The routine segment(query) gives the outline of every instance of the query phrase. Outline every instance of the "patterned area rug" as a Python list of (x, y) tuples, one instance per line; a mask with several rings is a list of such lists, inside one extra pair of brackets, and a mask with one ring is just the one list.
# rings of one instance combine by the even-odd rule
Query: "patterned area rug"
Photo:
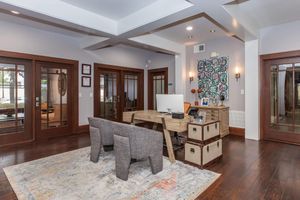
[(128, 181), (123, 181), (115, 177), (115, 165), (113, 152), (106, 152), (102, 154), (98, 163), (93, 163), (89, 161), (90, 147), (80, 149), (56, 155), (9, 167), (4, 169), (6, 175), (19, 200), (44, 200), (51, 199), (74, 200), (79, 199), (88, 200), (92, 199), (103, 200), (122, 200), (126, 199), (139, 200), (154, 200), (194, 199), (212, 184), (219, 176), (221, 175), (207, 170), (201, 170), (178, 161), (174, 164), (170, 164), (166, 157), (164, 160), (164, 167), (163, 171), (155, 175), (152, 174), (148, 161), (137, 162), (132, 164), (130, 168), (130, 173)]

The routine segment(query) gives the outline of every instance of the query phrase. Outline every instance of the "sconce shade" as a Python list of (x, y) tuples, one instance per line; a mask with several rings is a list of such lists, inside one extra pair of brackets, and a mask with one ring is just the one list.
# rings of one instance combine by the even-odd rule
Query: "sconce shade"
[(191, 83), (194, 79), (194, 75), (192, 71), (189, 72), (189, 77)]

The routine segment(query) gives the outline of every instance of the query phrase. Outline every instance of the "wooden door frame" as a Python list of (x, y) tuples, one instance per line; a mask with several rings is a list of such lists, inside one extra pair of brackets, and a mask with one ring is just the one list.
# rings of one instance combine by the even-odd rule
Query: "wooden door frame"
[(148, 110), (152, 110), (154, 109), (153, 106), (153, 74), (158, 73), (163, 73), (165, 76), (165, 94), (168, 94), (168, 67), (164, 67), (166, 68), (149, 69), (148, 72)]
[[(294, 144), (300, 145), (300, 136), (296, 137), (298, 136), (296, 134), (292, 134), (289, 132), (283, 132), (282, 130), (282, 134), (279, 134), (278, 137), (274, 138), (268, 138), (265, 132), (264, 127), (265, 123), (267, 122), (265, 117), (266, 107), (267, 106), (265, 101), (267, 93), (265, 91), (267, 86), (264, 84), (267, 80), (266, 79), (266, 63), (269, 61), (273, 60), (286, 59), (300, 57), (300, 50), (296, 50), (298, 51), (293, 51), (278, 53), (269, 54), (261, 55), (260, 58), (260, 109), (260, 128), (261, 138), (264, 140), (268, 140), (281, 142), (285, 143)], [(284, 136), (285, 140), (279, 139)]]
[(138, 103), (137, 101), (138, 106), (138, 110), (143, 110), (144, 108), (144, 69), (134, 68), (125, 67), (113, 65), (104, 64), (98, 63), (94, 63), (94, 116), (97, 117), (99, 113), (99, 108), (100, 106), (98, 101), (100, 97), (99, 90), (99, 83), (98, 78), (100, 70), (101, 71), (111, 71), (118, 72), (120, 77), (119, 78), (120, 82), (119, 87), (120, 102), (118, 119), (121, 121), (122, 119), (122, 114), (125, 103), (124, 100), (124, 93), (122, 89), (120, 88), (124, 88), (124, 78), (125, 74), (134, 74), (138, 75), (138, 85), (140, 86), (138, 90)]
[[(35, 86), (36, 92), (36, 96), (39, 96), (40, 100), (39, 101), (39, 108), (35, 107), (36, 113), (36, 118), (35, 122), (36, 128), (36, 138), (39, 140), (43, 140), (55, 137), (62, 136), (72, 135), (73, 133), (73, 125), (72, 120), (73, 112), (72, 108), (73, 102), (73, 93), (71, 85), (72, 87), (73, 80), (72, 65), (68, 64), (57, 63), (51, 62), (43, 62), (39, 61), (37, 62), (36, 63), (36, 82)], [(40, 84), (41, 77), (41, 73), (40, 69), (44, 66), (48, 68), (58, 68), (62, 67), (63, 69), (67, 69), (67, 106), (68, 104), (67, 115), (68, 123), (67, 127), (48, 128), (44, 130), (41, 129), (41, 82)]]
[[(40, 61), (43, 62), (52, 62), (57, 63), (68, 64), (72, 65), (73, 69), (72, 76), (73, 74), (73, 82), (71, 90), (73, 91), (72, 98), (73, 105), (72, 106), (73, 114), (71, 122), (73, 126), (72, 127), (72, 134), (79, 134), (83, 132), (80, 130), (84, 130), (86, 129), (81, 126), (79, 126), (79, 122), (78, 111), (79, 111), (78, 104), (78, 93), (79, 89), (78, 84), (78, 72), (79, 62), (75, 60), (66, 59), (62, 58), (58, 58), (45, 56), (30, 54), (16, 52), (0, 50), (0, 57), (3, 57), (17, 59), (23, 59), (28, 60), (32, 62), (32, 70), (35, 71), (36, 69), (36, 62)], [(15, 145), (32, 142), (36, 140), (36, 132), (34, 124), (35, 124), (35, 106), (33, 105), (31, 110), (32, 114), (32, 138), (19, 142), (9, 143), (11, 144), (0, 145), (0, 147), (7, 146)], [(36, 94), (34, 89), (32, 92), (32, 102), (35, 102), (35, 98)], [(35, 76), (33, 76), (32, 79), (33, 84), (32, 87), (33, 88), (36, 81)]]

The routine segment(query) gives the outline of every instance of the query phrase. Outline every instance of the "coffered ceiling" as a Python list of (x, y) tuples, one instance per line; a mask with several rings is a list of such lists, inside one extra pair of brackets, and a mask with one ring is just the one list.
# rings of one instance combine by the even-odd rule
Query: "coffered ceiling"
[[(206, 18), (205, 17), (201, 17), (196, 19), (182, 23), (154, 33), (155, 34), (159, 36), (170, 40), (176, 42), (186, 45), (191, 45), (196, 44), (200, 42), (206, 41), (222, 37), (226, 37), (227, 36), (227, 32), (226, 32), (218, 26), (213, 23)], [(189, 31), (185, 30), (189, 26), (193, 28), (193, 29)]]
[[(17, 17), (33, 21), (34, 27), (52, 29), (57, 32), (65, 30), (79, 33), (84, 35), (84, 42), (82, 42), (82, 47), (88, 50), (95, 50), (110, 46), (121, 44), (125, 44), (155, 50), (178, 53), (174, 49), (166, 47), (167, 42), (172, 47), (178, 45), (187, 45), (219, 37), (233, 37), (242, 41), (252, 40), (258, 36), (257, 31), (260, 28), (273, 23), (275, 20), (282, 23), (288, 20), (298, 19), (297, 9), (300, 2), (295, 0), (285, 0), (284, 3), (280, 0), (170, 0), (87, 0), (83, 1), (79, 0), (53, 0), (49, 1), (31, 0), (22, 1), (18, 0), (0, 0), (0, 11), (6, 13), (10, 13), (10, 11), (17, 11), (21, 13)], [(186, 25), (192, 25), (194, 29), (190, 32), (185, 31)], [(210, 30), (216, 30), (212, 34)], [(291, 12), (286, 10), (291, 8)], [(284, 11), (280, 10), (282, 7)]]
[(83, 9), (90, 11), (97, 14), (102, 15), (108, 18), (110, 18), (114, 20), (119, 20), (150, 5), (159, 0), (129, 0), (131, 1), (125, 0), (73, 0), (62, 0), (62, 1)]
[(267, 27), (281, 24), (293, 21), (300, 20), (300, 11), (299, 13), (300, 5), (300, 0), (249, 0), (239, 4), (228, 4), (223, 7), (242, 24), (247, 27), (250, 31), (254, 33), (259, 31), (259, 29)]

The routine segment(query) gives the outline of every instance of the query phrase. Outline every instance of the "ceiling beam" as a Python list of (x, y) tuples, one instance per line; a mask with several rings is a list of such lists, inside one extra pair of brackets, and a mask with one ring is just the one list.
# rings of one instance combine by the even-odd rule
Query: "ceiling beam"
[(224, 4), (225, 5), (236, 5), (241, 4), (250, 0), (234, 0), (234, 1)]
[(59, 25), (68, 26), (75, 29), (86, 29), (96, 30), (100, 32), (104, 35), (117, 35), (118, 26), (117, 22), (106, 17), (90, 12), (86, 10), (69, 4), (59, 0), (44, 1), (30, 0), (23, 1), (17, 0), (0, 0), (0, 8), (4, 10), (15, 10), (20, 12), (23, 16), (44, 22), (47, 21)]

